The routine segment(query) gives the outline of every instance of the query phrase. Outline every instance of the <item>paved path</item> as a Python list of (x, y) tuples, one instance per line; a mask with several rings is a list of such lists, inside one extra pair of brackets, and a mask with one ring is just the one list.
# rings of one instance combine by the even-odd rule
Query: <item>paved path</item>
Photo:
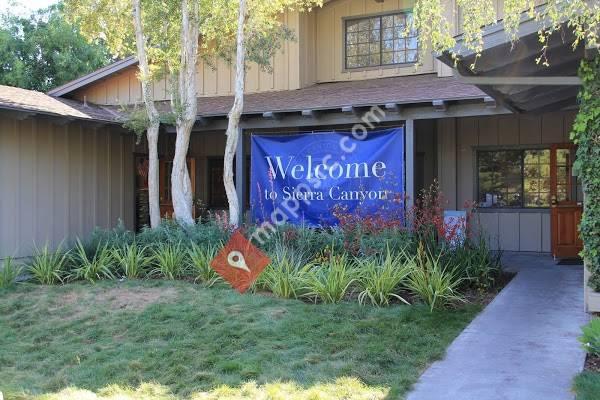
[(507, 269), (520, 272), (483, 312), (467, 327), (451, 345), (444, 360), (434, 363), (422, 376), (407, 400), (565, 400), (575, 398), (570, 390), (572, 379), (582, 368), (585, 356), (579, 345), (580, 327), (587, 322), (588, 316), (583, 311), (583, 274), (581, 266), (556, 266), (550, 256), (541, 255), (525, 255), (512, 253), (505, 256), (504, 263)]

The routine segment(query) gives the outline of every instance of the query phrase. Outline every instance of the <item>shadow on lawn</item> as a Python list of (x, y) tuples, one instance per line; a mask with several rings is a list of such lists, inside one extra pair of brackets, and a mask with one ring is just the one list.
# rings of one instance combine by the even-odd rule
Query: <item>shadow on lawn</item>
[(50, 393), (38, 395), (16, 394), (9, 394), (4, 400), (229, 400), (252, 399), (302, 400), (306, 399), (319, 400), (341, 399), (348, 400), (389, 400), (389, 388), (366, 386), (356, 378), (339, 378), (330, 383), (317, 384), (305, 388), (293, 382), (281, 382), (258, 385), (254, 382), (249, 382), (238, 387), (222, 386), (206, 392), (195, 392), (188, 396), (184, 397), (173, 395), (167, 387), (156, 383), (144, 383), (136, 389), (122, 387), (118, 385), (111, 385), (99, 390), (95, 393), (91, 391), (77, 388), (67, 388), (56, 393)]

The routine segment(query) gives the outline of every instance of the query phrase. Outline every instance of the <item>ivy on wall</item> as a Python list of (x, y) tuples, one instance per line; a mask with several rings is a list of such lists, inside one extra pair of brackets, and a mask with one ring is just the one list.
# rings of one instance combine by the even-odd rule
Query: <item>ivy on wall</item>
[(582, 88), (579, 95), (580, 106), (579, 112), (575, 120), (571, 134), (571, 139), (578, 145), (577, 156), (574, 167), (583, 184), (585, 196), (585, 205), (580, 228), (580, 234), (584, 244), (582, 255), (591, 274), (588, 286), (600, 293), (600, 56), (590, 60), (583, 60), (580, 67), (579, 74), (582, 81)]

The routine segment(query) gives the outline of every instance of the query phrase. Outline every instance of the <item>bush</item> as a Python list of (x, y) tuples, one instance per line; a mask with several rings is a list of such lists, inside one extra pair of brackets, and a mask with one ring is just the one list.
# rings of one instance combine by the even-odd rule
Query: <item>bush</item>
[(146, 246), (138, 246), (136, 242), (112, 249), (112, 255), (115, 262), (118, 267), (121, 274), (129, 279), (135, 279), (143, 276), (152, 259), (147, 254), (148, 251)]
[(310, 266), (306, 266), (306, 255), (297, 251), (290, 250), (285, 247), (280, 246), (274, 257), (272, 262), (263, 272), (257, 285), (262, 287), (268, 290), (278, 297), (287, 298), (296, 298), (301, 297), (304, 293), (305, 283)]
[(463, 297), (459, 294), (458, 290), (463, 280), (456, 272), (456, 267), (444, 266), (441, 261), (441, 255), (435, 257), (425, 250), (421, 244), (416, 258), (417, 264), (409, 276), (407, 285), (410, 291), (419, 296), (422, 301), (429, 306), (431, 311), (436, 308), (442, 307), (450, 303), (458, 301), (464, 301)]
[(588, 354), (595, 356), (600, 356), (600, 318), (593, 318), (587, 325), (582, 328), (582, 335), (579, 339), (583, 347)]
[(444, 250), (443, 257), (446, 263), (455, 267), (455, 271), (463, 280), (463, 284), (483, 291), (488, 290), (493, 287), (501, 271), (501, 252), (492, 252), (489, 248), (488, 241), (484, 236), (480, 235), (477, 239), (468, 241), (462, 246), (452, 249)]
[(194, 243), (187, 251), (188, 258), (190, 263), (191, 270), (193, 274), (195, 282), (202, 282), (206, 287), (211, 287), (221, 279), (220, 275), (210, 266), (211, 261), (213, 260), (217, 253), (217, 246), (209, 245), (204, 248)]
[(319, 265), (310, 266), (307, 273), (306, 284), (306, 297), (326, 303), (338, 303), (344, 298), (349, 288), (358, 279), (357, 271), (354, 265), (350, 263), (346, 253), (336, 254), (333, 251), (329, 256), (328, 260)]
[(13, 285), (16, 281), (17, 277), (21, 274), (22, 268), (15, 265), (11, 257), (7, 257), (4, 261), (3, 266), (0, 270), (0, 288), (6, 288)]
[(36, 249), (36, 253), (33, 258), (32, 262), (28, 267), (28, 271), (32, 276), (33, 280), (41, 284), (51, 285), (62, 282), (68, 259), (69, 252), (62, 252), (62, 248), (61, 244), (55, 252), (51, 252), (47, 243), (42, 249)]
[(114, 279), (115, 277), (112, 270), (115, 260), (113, 256), (113, 251), (109, 248), (107, 243), (103, 244), (101, 242), (97, 244), (97, 248), (93, 251), (91, 255), (88, 255), (82, 242), (78, 240), (75, 249), (74, 254), (71, 261), (74, 266), (73, 271), (70, 277), (74, 279), (82, 279), (93, 283), (98, 280), (103, 279)]
[(170, 243), (158, 243), (153, 250), (153, 260), (155, 267), (150, 274), (152, 276), (161, 276), (169, 280), (174, 280), (183, 276), (186, 271), (186, 254), (180, 242), (174, 244)]
[(388, 246), (385, 255), (376, 257), (367, 258), (358, 262), (358, 268), (360, 272), (359, 285), (362, 290), (358, 296), (359, 303), (363, 304), (367, 301), (376, 306), (387, 306), (393, 297), (407, 304), (410, 304), (396, 292), (406, 280), (415, 267), (414, 258), (403, 257), (398, 254), (394, 255)]

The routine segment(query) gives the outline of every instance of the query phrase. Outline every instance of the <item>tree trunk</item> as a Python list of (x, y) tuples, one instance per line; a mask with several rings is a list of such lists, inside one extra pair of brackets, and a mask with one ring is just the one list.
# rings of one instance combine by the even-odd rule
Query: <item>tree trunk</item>
[(158, 151), (159, 123), (155, 123), (150, 125), (147, 131), (148, 150), (149, 154), (148, 181), (149, 205), (150, 224), (152, 229), (159, 226), (161, 221), (159, 185), (159, 166)]
[(146, 49), (146, 39), (143, 30), (140, 0), (132, 0), (138, 62), (139, 66), (139, 76), (142, 88), (142, 94), (149, 122), (147, 130), (147, 135), (149, 158), (148, 185), (149, 196), (149, 211), (151, 228), (159, 227), (161, 220), (160, 208), (158, 151), (157, 146), (160, 124), (159, 115), (154, 103), (151, 85), (151, 78), (149, 70)]
[[(239, 0), (239, 8), (237, 38), (236, 49), (236, 64), (235, 97), (234, 102), (229, 114), (228, 125), (226, 133), (226, 146), (224, 156), (224, 173), (223, 177), (229, 208), (229, 222), (231, 226), (238, 227), (241, 222), (241, 210), (234, 181), (233, 164), (234, 158), (239, 141), (244, 139), (240, 138), (239, 129), (239, 122), (243, 111), (244, 95), (245, 65), (246, 52), (245, 45), (245, 25), (247, 13), (246, 0)], [(242, 162), (242, 160), (237, 160), (237, 162)]]
[(196, 68), (199, 34), (199, 6), (197, 1), (182, 0), (181, 55), (181, 61), (178, 73), (178, 95), (176, 101), (171, 100), (173, 106), (179, 105), (181, 110), (177, 117), (176, 126), (177, 133), (171, 180), (172, 188), (172, 197), (175, 216), (178, 222), (184, 225), (189, 225), (194, 223), (192, 210), (193, 196), (190, 177), (187, 165), (187, 155), (191, 132), (196, 120), (197, 108)]

